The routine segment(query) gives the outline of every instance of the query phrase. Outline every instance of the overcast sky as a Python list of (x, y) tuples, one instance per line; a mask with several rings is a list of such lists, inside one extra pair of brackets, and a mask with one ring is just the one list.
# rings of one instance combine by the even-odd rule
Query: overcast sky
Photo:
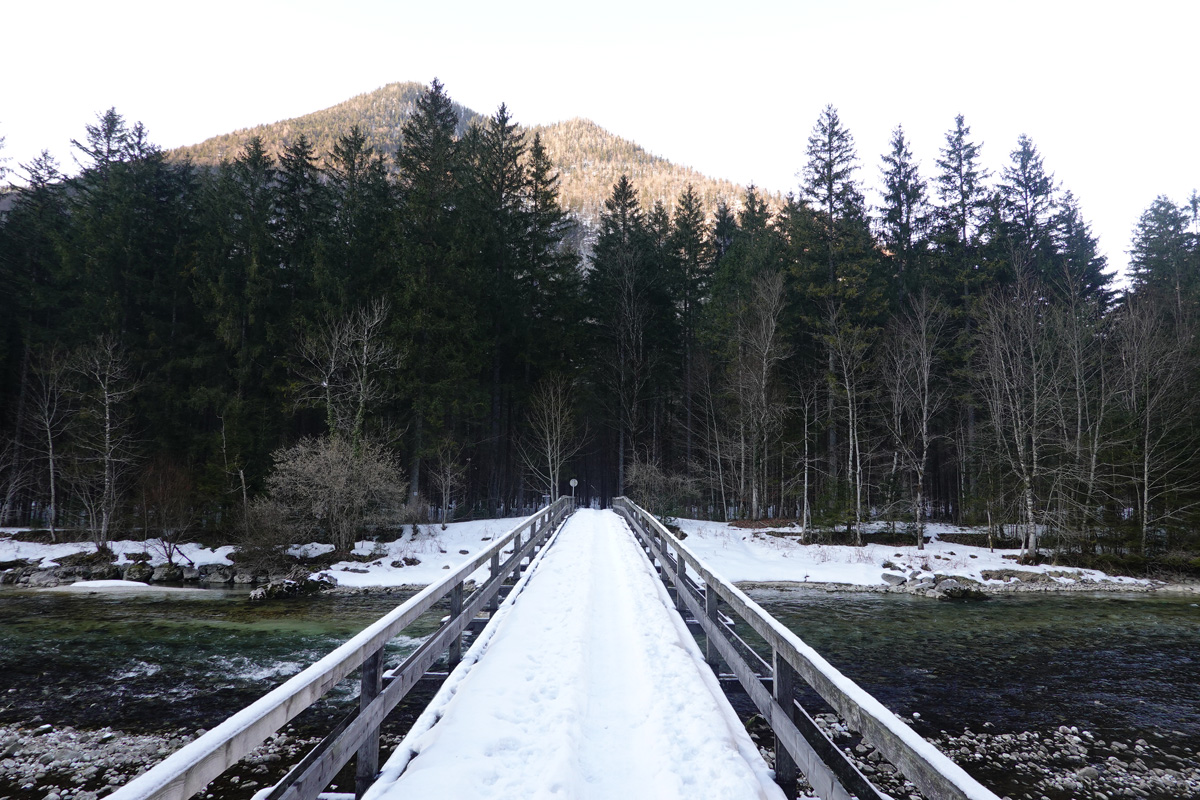
[(892, 128), (903, 123), (927, 178), (955, 114), (964, 114), (989, 168), (998, 173), (1021, 132), (1030, 135), (1063, 187), (1075, 192), (1113, 267), (1124, 268), (1132, 226), (1158, 193), (1181, 202), (1200, 182), (1197, 33), (1200, 29), (1200, 2), (1058, 2), (1054, 0), (794, 2), (609, 0), (587, 4), (530, 0), (457, 0), (452, 3), (342, 0), (338, 2), (80, 2), (11, 0), (0, 13), (5, 78), (0, 83), (0, 131), (11, 168), (46, 148), (73, 169), (68, 142), (108, 106), (147, 125), (152, 140), (168, 149), (246, 126), (302, 115), (390, 82), (440, 78), (455, 101), (487, 114), (503, 101), (527, 125), (584, 116), (658, 154), (711, 175), (782, 191), (796, 189), (808, 135), (823, 105), (833, 103), (856, 138), (867, 194), (876, 203), (879, 165)]

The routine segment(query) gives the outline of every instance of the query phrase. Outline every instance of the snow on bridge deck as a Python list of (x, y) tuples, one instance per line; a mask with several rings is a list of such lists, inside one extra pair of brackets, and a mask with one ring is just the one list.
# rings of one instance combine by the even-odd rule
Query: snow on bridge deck
[(411, 798), (715, 798), (780, 798), (784, 797), (726, 698), (646, 557), (623, 521), (612, 511), (576, 511), (526, 574), (520, 593), (515, 592), (391, 758), (363, 800)]

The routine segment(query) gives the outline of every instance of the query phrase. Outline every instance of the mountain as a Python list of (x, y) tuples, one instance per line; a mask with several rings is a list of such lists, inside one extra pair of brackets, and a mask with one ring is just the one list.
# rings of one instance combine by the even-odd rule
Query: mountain
[[(745, 189), (729, 181), (715, 179), (651, 153), (583, 118), (563, 122), (529, 127), (530, 132), (540, 132), (548, 153), (560, 171), (562, 203), (589, 227), (594, 227), (616, 180), (624, 172), (639, 190), (641, 201), (648, 208), (657, 200), (670, 209), (686, 185), (691, 183), (710, 212), (722, 198), (735, 207)], [(223, 134), (194, 145), (180, 147), (169, 154), (174, 158), (190, 158), (194, 163), (206, 165), (235, 157), (251, 136), (262, 136), (268, 151), (276, 155), (294, 138), (304, 133), (320, 154), (330, 153), (337, 138), (358, 123), (376, 150), (391, 156), (399, 145), (402, 122), (412, 113), (417, 97), (427, 88), (420, 83), (408, 82), (391, 84), (305, 116)], [(460, 132), (485, 117), (456, 103)]]

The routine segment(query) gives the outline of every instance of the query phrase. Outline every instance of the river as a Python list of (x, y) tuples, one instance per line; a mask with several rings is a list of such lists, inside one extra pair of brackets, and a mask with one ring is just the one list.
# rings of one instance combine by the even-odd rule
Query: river
[[(1194, 751), (1200, 747), (1200, 608), (1193, 598), (1151, 595), (1008, 595), (977, 603), (944, 603), (905, 595), (755, 590), (752, 596), (861, 685), (927, 735), (987, 729), (993, 732), (1050, 731), (1061, 725), (1076, 726), (1109, 740), (1165, 739)], [(0, 600), (0, 723), (112, 728), (132, 733), (191, 731), (212, 726), (330, 650), (404, 599), (396, 594), (341, 595), (249, 605), (244, 592), (203, 590), (129, 594), (4, 590)], [(354, 688), (348, 682), (301, 721), (315, 730), (337, 715), (353, 695)], [(392, 662), (416, 646), (418, 639), (401, 639), (392, 645)], [(440, 611), (429, 615), (413, 635), (431, 630)]]

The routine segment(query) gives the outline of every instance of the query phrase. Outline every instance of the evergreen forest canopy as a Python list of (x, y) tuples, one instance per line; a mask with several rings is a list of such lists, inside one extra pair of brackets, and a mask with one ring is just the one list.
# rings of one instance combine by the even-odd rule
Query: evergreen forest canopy
[(523, 131), (502, 105), (490, 118), (467, 120), (436, 81), (416, 96), (395, 150), (376, 149), (354, 119), (319, 148), (301, 131), (274, 157), (258, 135), (211, 167), (168, 156), (112, 109), (74, 143), (82, 169), (68, 177), (47, 154), (19, 167), (28, 180), (0, 203), (0, 277), (9, 300), (0, 349), (3, 523), (87, 530), (101, 548), (116, 531), (177, 538), (204, 531), (250, 544), (301, 535), (326, 539), (343, 552), (374, 531), (439, 518), (512, 514), (565, 491), (572, 476), (585, 502), (629, 493), (661, 515), (796, 520), (804, 536), (861, 542), (867, 522), (882, 521), (919, 543), (926, 520), (962, 521), (1084, 563), (1114, 558), (1194, 570), (1200, 539), (1197, 395), (1200, 388), (1200, 199), (1157, 198), (1136, 223), (1131, 248), (1131, 289), (1118, 297), (1077, 201), (1055, 181), (1032, 141), (1022, 135), (1000, 175), (988, 175), (966, 121), (956, 118), (927, 176), (898, 126), (882, 159), (883, 206), (867, 208), (854, 140), (831, 105), (821, 113), (808, 140), (800, 190), (775, 205), (755, 189), (710, 203), (689, 185), (671, 202), (644, 203), (637, 183), (619, 175), (605, 198), (590, 258), (580, 256), (557, 170), (540, 133)]

